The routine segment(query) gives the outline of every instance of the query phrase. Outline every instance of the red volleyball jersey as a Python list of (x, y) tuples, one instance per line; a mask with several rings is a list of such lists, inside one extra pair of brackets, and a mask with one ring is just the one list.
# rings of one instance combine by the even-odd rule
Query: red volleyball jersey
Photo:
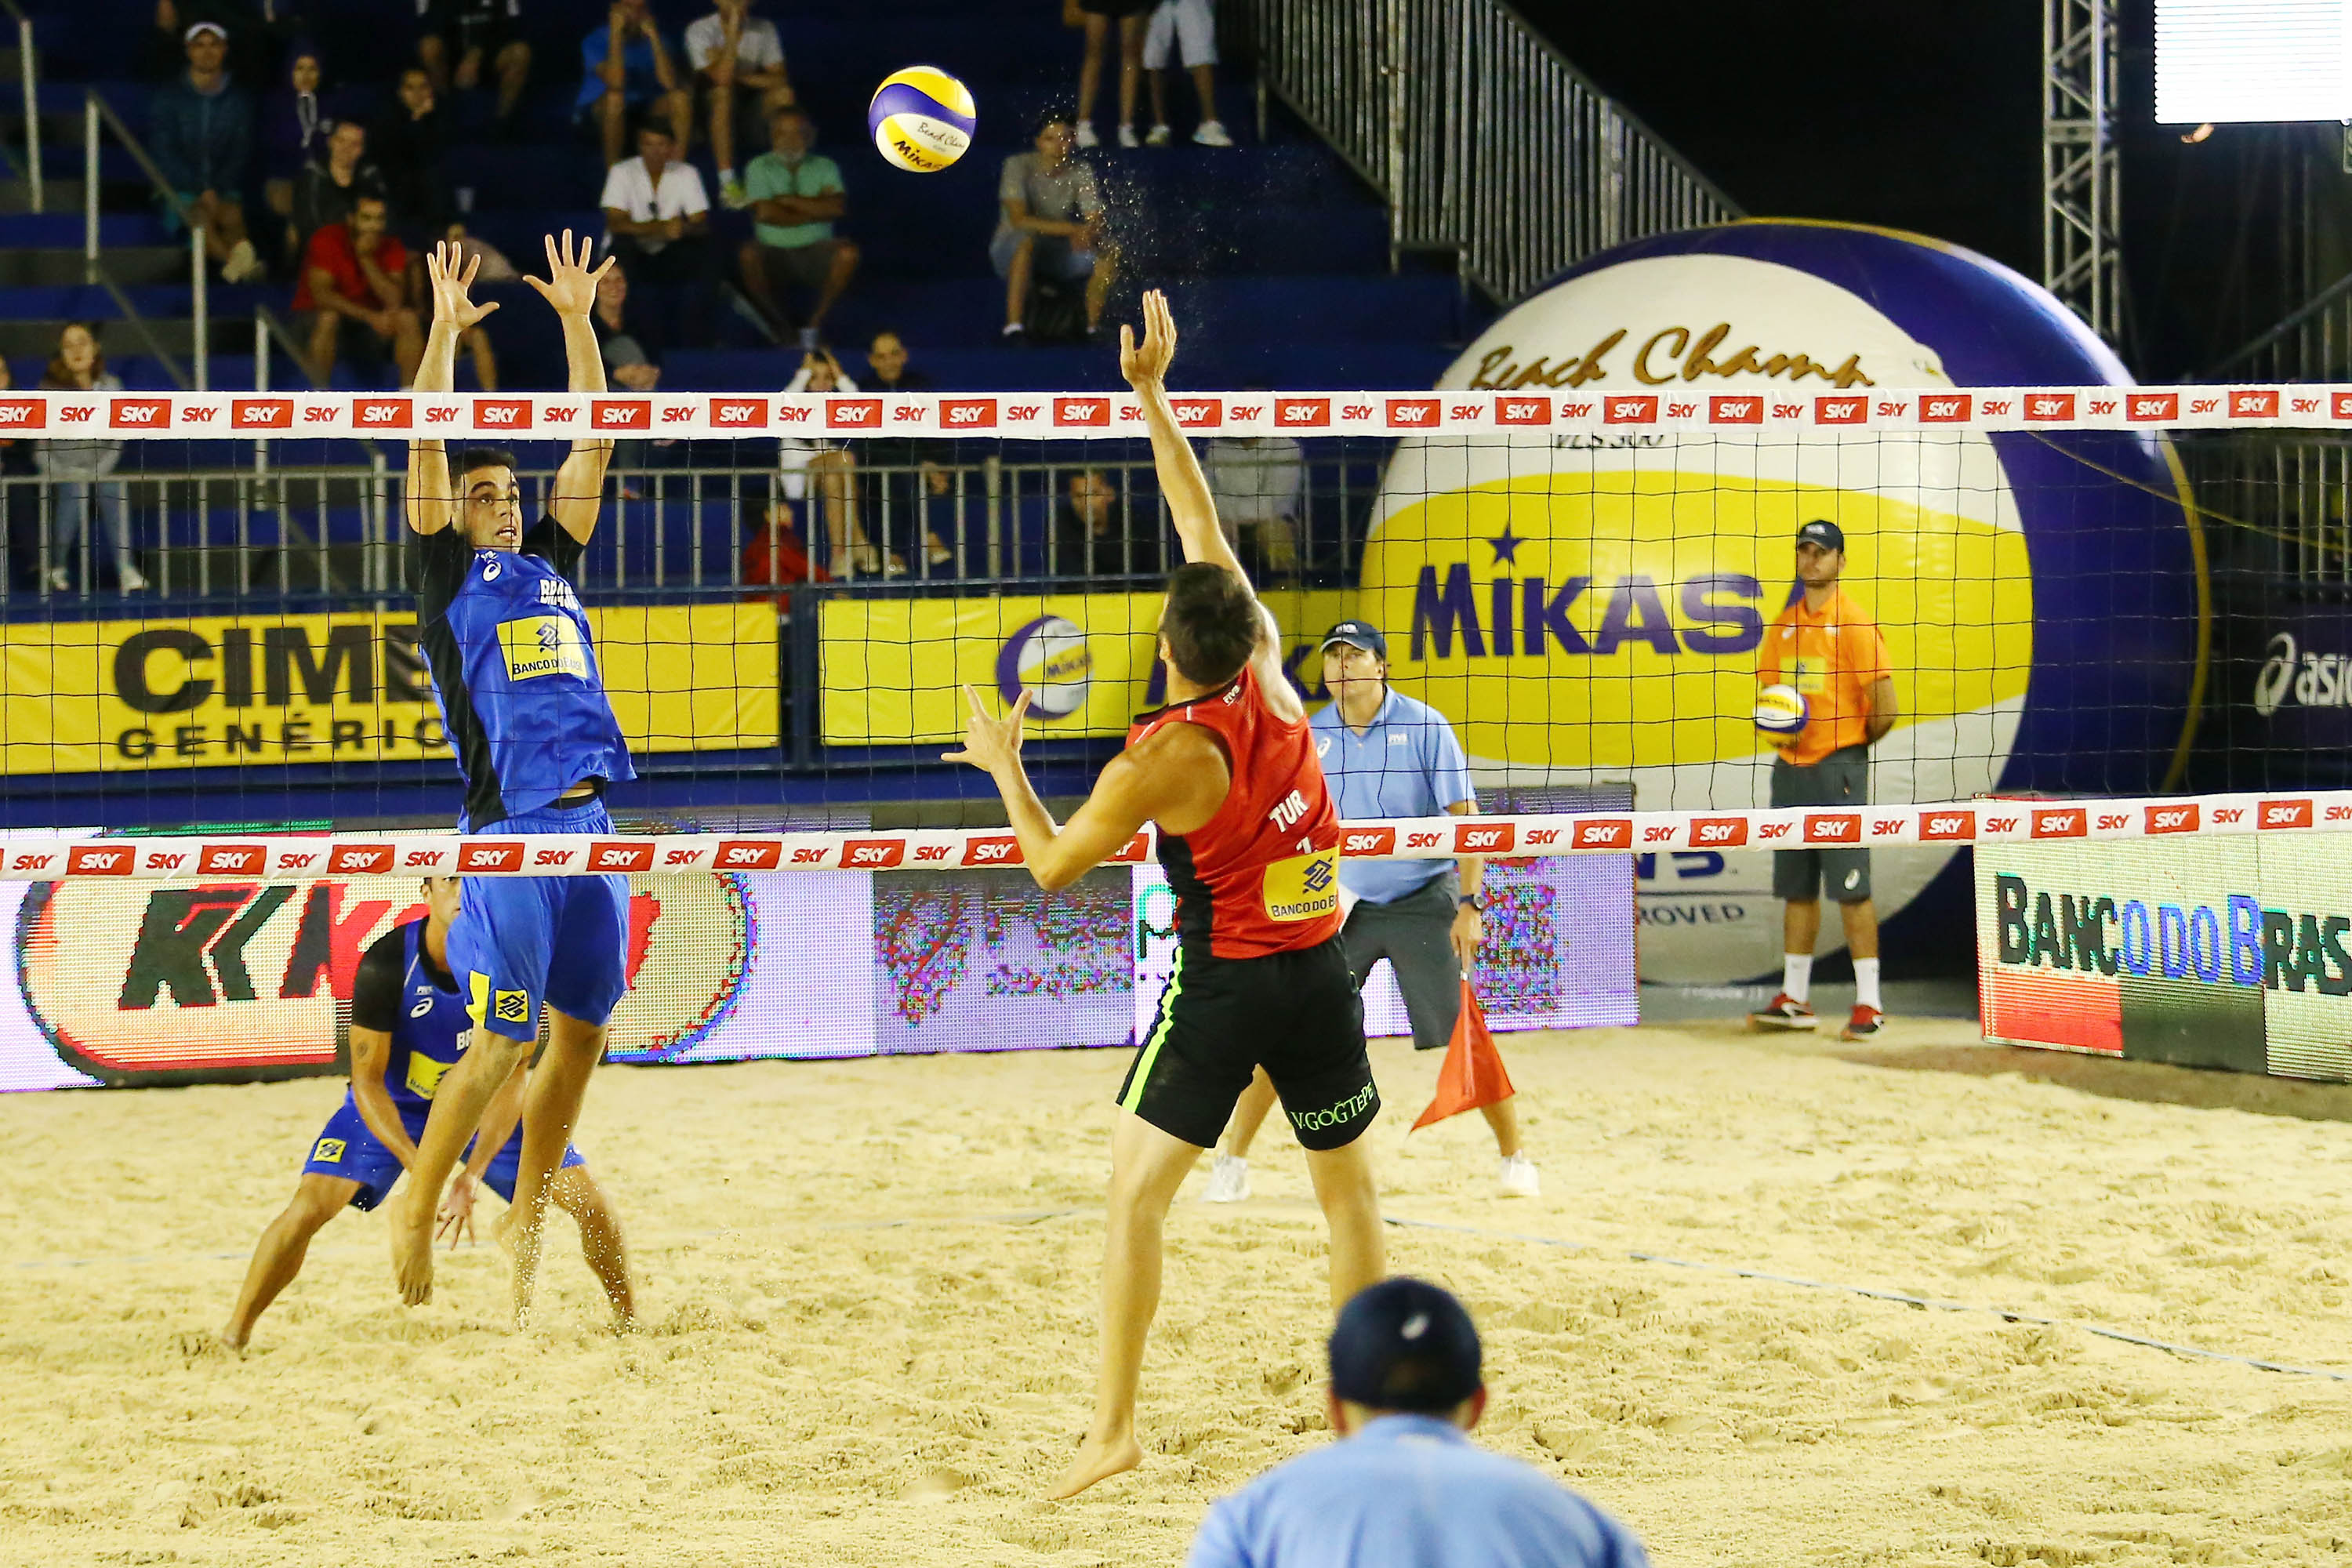
[(1177, 896), (1179, 938), (1187, 944), (1204, 942), (1216, 958), (1249, 958), (1312, 947), (1339, 933), (1337, 867), (1341, 831), (1306, 718), (1286, 724), (1266, 708), (1254, 670), (1246, 668), (1219, 691), (1136, 717), (1128, 737), (1129, 748), (1168, 723), (1192, 723), (1209, 729), (1222, 740), (1232, 774), (1228, 795), (1211, 821), (1192, 834), (1158, 836), (1158, 855)]

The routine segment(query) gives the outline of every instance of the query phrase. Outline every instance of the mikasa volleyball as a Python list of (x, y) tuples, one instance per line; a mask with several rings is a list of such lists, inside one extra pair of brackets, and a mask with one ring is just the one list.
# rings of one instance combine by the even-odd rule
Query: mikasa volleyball
[(1782, 683), (1764, 688), (1759, 692), (1753, 712), (1754, 723), (1773, 744), (1783, 747), (1793, 744), (1797, 736), (1805, 727), (1808, 717), (1808, 700), (1795, 688)]
[(917, 64), (894, 72), (880, 84), (869, 105), (868, 124), (876, 147), (885, 159), (901, 169), (920, 173), (939, 172), (954, 163), (970, 147), (976, 119), (975, 102), (962, 81), (935, 67)]

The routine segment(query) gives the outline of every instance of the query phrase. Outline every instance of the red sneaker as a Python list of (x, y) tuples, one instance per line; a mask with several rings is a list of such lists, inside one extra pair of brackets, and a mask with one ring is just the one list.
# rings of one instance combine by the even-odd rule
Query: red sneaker
[(1751, 1027), (1792, 1030), (1815, 1028), (1818, 1017), (1807, 1004), (1794, 1000), (1783, 993), (1777, 995), (1765, 1009), (1748, 1016)]
[(1841, 1038), (1850, 1041), (1866, 1040), (1877, 1037), (1882, 1031), (1885, 1018), (1880, 1009), (1857, 1005), (1853, 1009), (1850, 1020), (1842, 1031)]

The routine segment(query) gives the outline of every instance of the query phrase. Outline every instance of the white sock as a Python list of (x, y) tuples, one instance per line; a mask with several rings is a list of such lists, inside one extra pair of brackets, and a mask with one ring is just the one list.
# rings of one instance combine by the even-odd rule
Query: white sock
[(1874, 958), (1853, 960), (1856, 986), (1856, 1005), (1882, 1011), (1880, 987), (1880, 961)]
[(1784, 953), (1784, 973), (1783, 993), (1792, 1000), (1801, 1004), (1808, 1000), (1810, 976), (1813, 960), (1811, 954)]

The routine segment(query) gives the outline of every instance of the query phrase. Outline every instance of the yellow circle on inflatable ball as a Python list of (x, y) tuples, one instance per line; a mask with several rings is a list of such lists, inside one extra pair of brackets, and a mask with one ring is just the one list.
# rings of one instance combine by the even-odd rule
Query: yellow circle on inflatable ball
[(971, 92), (960, 79), (936, 67), (917, 64), (893, 73), (880, 84), (869, 105), (868, 124), (876, 147), (887, 163), (914, 173), (935, 173), (950, 167), (969, 149), (976, 121), (976, 107)]

